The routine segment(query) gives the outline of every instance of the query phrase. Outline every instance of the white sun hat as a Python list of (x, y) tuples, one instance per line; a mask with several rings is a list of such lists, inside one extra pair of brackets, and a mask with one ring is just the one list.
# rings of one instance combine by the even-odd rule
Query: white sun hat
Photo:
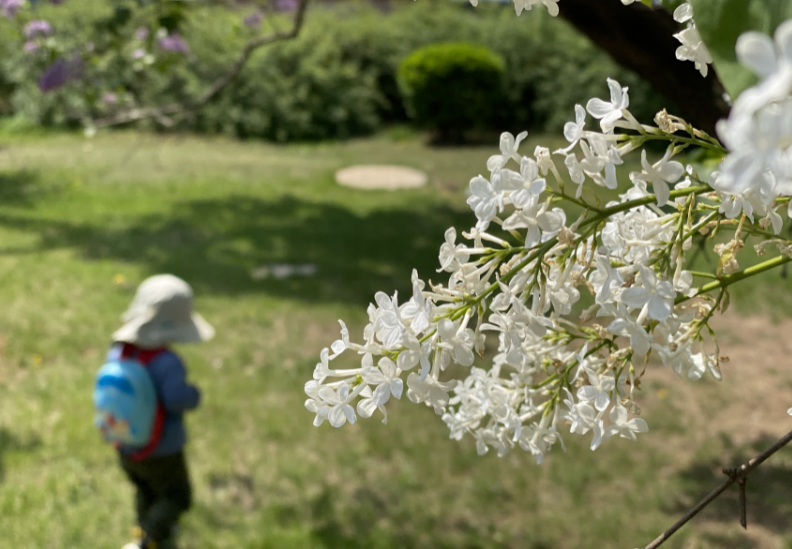
[(171, 343), (187, 343), (211, 340), (215, 333), (214, 328), (197, 313), (193, 312), (193, 293), (191, 287), (183, 280), (171, 274), (162, 274), (153, 276), (143, 281), (138, 288), (135, 298), (127, 311), (122, 316), (125, 324), (112, 335), (115, 341), (133, 344), (143, 348), (155, 348)]

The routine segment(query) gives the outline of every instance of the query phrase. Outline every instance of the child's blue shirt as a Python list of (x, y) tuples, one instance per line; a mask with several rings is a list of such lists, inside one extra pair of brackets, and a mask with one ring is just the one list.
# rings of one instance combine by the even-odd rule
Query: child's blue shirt
[[(166, 412), (163, 433), (159, 443), (148, 457), (172, 455), (182, 450), (186, 443), (187, 437), (183, 417), (184, 412), (197, 408), (200, 402), (201, 394), (197, 388), (186, 381), (186, 370), (183, 363), (178, 355), (167, 349), (160, 352), (149, 362), (147, 367), (159, 399)], [(123, 345), (114, 345), (108, 355), (108, 361), (119, 358)], [(118, 451), (127, 455), (135, 453), (139, 448), (121, 446)]]

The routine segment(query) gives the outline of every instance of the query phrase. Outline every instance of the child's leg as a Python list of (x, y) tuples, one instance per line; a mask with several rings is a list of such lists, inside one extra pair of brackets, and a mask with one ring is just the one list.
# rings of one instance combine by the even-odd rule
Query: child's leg
[(146, 476), (156, 495), (153, 504), (148, 508), (148, 512), (142, 526), (147, 535), (153, 540), (159, 542), (168, 540), (179, 520), (180, 516), (190, 508), (192, 501), (192, 492), (184, 455), (181, 451), (176, 455), (152, 458), (144, 462), (148, 471)]
[(138, 524), (141, 527), (152, 506), (156, 500), (156, 493), (147, 480), (137, 472), (136, 463), (121, 455), (121, 466), (129, 479), (135, 487), (136, 492), (135, 497), (135, 505)]

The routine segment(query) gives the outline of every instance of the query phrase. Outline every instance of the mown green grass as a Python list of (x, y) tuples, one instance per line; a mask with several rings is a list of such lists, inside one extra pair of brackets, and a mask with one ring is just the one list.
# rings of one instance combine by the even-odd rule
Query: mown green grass
[[(0, 523), (2, 548), (119, 548), (133, 523), (131, 492), (115, 463), (113, 452), (101, 444), (92, 426), (91, 386), (111, 335), (138, 282), (153, 273), (170, 272), (188, 279), (197, 291), (197, 308), (217, 327), (217, 339), (201, 347), (182, 347), (194, 381), (204, 389), (204, 405), (189, 417), (191, 462), (196, 488), (196, 506), (183, 523), (184, 548), (630, 548), (645, 544), (716, 483), (721, 457), (751, 450), (731, 445), (712, 425), (712, 418), (689, 418), (672, 389), (667, 398), (659, 397), (663, 384), (646, 386), (650, 431), (638, 445), (618, 439), (592, 454), (582, 439), (566, 436), (568, 452), (554, 452), (541, 467), (519, 450), (504, 458), (477, 456), (471, 442), (449, 441), (446, 428), (430, 409), (404, 401), (391, 406), (387, 427), (372, 419), (338, 430), (311, 427), (312, 417), (303, 409), (303, 383), (310, 377), (320, 349), (337, 337), (337, 318), (345, 318), (356, 335), (366, 322), (365, 307), (377, 290), (408, 292), (411, 268), (431, 278), (445, 227), (469, 228), (473, 218), (464, 203), (467, 179), (483, 170), (495, 148), (429, 149), (416, 140), (399, 142), (382, 138), (336, 144), (278, 146), (125, 133), (101, 135), (92, 141), (69, 135), (0, 138)], [(333, 171), (354, 163), (397, 163), (427, 170), (432, 183), (424, 189), (400, 192), (361, 192), (335, 186)], [(668, 543), (669, 547), (748, 547), (726, 505), (707, 519), (725, 522), (718, 535), (689, 526)], [(317, 277), (253, 281), (250, 270), (268, 262), (316, 264)], [(782, 545), (792, 507), (780, 488), (773, 492), (774, 513), (763, 524)], [(774, 472), (752, 486), (790, 486), (782, 455)], [(703, 383), (703, 397), (718, 394), (712, 383)], [(776, 291), (790, 288), (776, 276), (770, 280)]]

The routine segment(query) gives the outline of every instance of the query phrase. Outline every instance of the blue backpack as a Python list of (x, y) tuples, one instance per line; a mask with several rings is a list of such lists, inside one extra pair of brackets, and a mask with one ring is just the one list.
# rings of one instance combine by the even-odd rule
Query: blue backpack
[(132, 457), (143, 460), (154, 449), (161, 438), (164, 421), (164, 410), (159, 403), (154, 385), (147, 369), (147, 365), (158, 353), (132, 351), (131, 356), (125, 356), (132, 346), (115, 347), (108, 360), (97, 373), (93, 396), (96, 413), (94, 422), (105, 441), (111, 444), (140, 448)]

